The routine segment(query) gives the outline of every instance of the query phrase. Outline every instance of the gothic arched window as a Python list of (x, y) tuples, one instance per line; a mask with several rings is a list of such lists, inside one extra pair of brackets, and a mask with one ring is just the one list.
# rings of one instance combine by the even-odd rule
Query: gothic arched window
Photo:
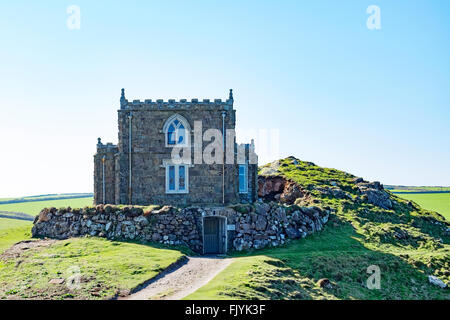
[(166, 122), (164, 126), (163, 131), (165, 135), (165, 143), (167, 147), (180, 146), (184, 146), (188, 145), (190, 134), (190, 128), (189, 124), (185, 118), (180, 115), (176, 114), (169, 118)]

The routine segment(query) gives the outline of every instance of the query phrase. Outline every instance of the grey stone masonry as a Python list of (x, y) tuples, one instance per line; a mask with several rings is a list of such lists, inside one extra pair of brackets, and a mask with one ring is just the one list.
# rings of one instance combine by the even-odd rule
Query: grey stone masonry
[[(224, 123), (225, 129), (235, 131), (236, 113), (233, 106), (234, 101), (231, 89), (228, 100), (215, 99), (169, 100), (135, 100), (131, 102), (126, 99), (123, 88), (118, 113), (118, 145), (103, 144), (99, 141), (94, 159), (94, 204), (126, 204), (141, 205), (158, 204), (181, 205), (200, 205), (209, 204), (219, 205), (243, 202), (254, 202), (257, 198), (257, 163), (248, 166), (248, 192), (245, 196), (239, 193), (239, 170), (236, 158), (233, 164), (196, 164), (194, 160), (193, 144), (197, 143), (202, 150), (211, 143), (202, 139), (205, 132), (209, 129), (217, 129), (222, 132)], [(191, 142), (191, 164), (186, 167), (186, 181), (187, 187), (184, 193), (167, 192), (167, 162), (171, 160), (172, 147), (166, 144), (166, 133), (164, 129), (170, 119), (175, 116), (186, 121), (186, 136)], [(201, 120), (202, 137), (194, 137), (194, 124)], [(237, 158), (237, 145), (233, 136), (232, 144)], [(247, 158), (250, 144), (246, 148)], [(103, 168), (105, 173), (103, 178)]]
[(96, 177), (94, 180), (94, 203), (100, 204), (101, 203), (115, 203), (115, 183), (116, 179), (115, 172), (116, 163), (115, 156), (118, 152), (117, 146), (110, 143), (106, 144), (103, 144), (99, 137), (97, 147), (97, 152), (94, 156), (94, 177)]
[(59, 209), (53, 208), (45, 208), (35, 217), (32, 233), (33, 237), (48, 237), (58, 239), (63, 239), (87, 235), (103, 237), (116, 240), (130, 240), (146, 242), (156, 242), (171, 245), (185, 245), (198, 252), (203, 253), (203, 228), (204, 218), (211, 217), (223, 219), (226, 225), (224, 236), (227, 244), (224, 252), (234, 250), (238, 251), (268, 247), (276, 247), (284, 244), (291, 239), (300, 239), (321, 230), (328, 220), (331, 209), (323, 209), (316, 207), (283, 206), (275, 202), (257, 202), (253, 205), (243, 204), (226, 207), (191, 207), (181, 208), (166, 206), (153, 209), (137, 207), (118, 207), (109, 205), (80, 209), (63, 208)]

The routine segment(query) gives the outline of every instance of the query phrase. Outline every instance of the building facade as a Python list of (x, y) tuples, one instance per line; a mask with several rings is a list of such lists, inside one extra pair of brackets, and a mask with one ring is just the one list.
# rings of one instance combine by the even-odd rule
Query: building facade
[(94, 204), (121, 204), (140, 205), (159, 204), (182, 205), (218, 205), (247, 202), (255, 202), (257, 195), (257, 158), (253, 141), (249, 144), (237, 144), (235, 137), (236, 112), (233, 107), (234, 101), (231, 89), (227, 101), (205, 99), (201, 101), (197, 99), (188, 100), (147, 100), (143, 102), (139, 100), (127, 101), (123, 88), (118, 113), (118, 144), (104, 144), (98, 139), (97, 152), (94, 156)]

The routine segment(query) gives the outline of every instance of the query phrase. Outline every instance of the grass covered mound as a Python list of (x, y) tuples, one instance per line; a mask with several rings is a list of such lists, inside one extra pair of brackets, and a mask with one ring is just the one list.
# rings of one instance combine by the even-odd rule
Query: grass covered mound
[[(125, 295), (131, 290), (153, 277), (183, 257), (183, 253), (177, 250), (171, 250), (135, 243), (110, 241), (102, 238), (84, 237), (86, 238), (74, 238), (62, 241), (48, 240), (31, 241), (16, 245), (17, 249), (12, 248), (4, 251), (0, 258), (0, 299), (104, 299), (111, 298), (117, 295)], [(21, 245), (28, 246), (42, 244), (25, 250), (21, 249)]]
[[(204, 287), (187, 298), (196, 299), (450, 299), (450, 291), (429, 283), (428, 276), (435, 276), (450, 285), (450, 251), (448, 222), (438, 213), (425, 210), (413, 202), (399, 198), (377, 184), (371, 184), (350, 174), (334, 169), (322, 168), (311, 163), (290, 157), (260, 168), (260, 176), (280, 176), (295, 182), (305, 191), (305, 196), (296, 200), (296, 204), (309, 204), (332, 208), (330, 219), (321, 232), (309, 238), (295, 241), (284, 247), (237, 254), (235, 262)], [(380, 269), (380, 289), (369, 289), (367, 283), (375, 267)]]

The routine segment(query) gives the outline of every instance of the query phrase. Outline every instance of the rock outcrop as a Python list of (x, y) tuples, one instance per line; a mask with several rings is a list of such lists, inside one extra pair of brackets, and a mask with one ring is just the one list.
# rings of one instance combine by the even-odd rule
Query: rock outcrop
[(368, 203), (375, 205), (384, 209), (392, 209), (393, 205), (390, 196), (384, 189), (383, 185), (379, 182), (369, 182), (357, 180), (358, 181), (356, 184), (357, 187), (364, 200), (367, 200)]
[(290, 205), (295, 203), (298, 198), (302, 198), (307, 195), (307, 191), (303, 189), (297, 184), (280, 176), (258, 176), (258, 197), (259, 197), (267, 201), (275, 201)]

